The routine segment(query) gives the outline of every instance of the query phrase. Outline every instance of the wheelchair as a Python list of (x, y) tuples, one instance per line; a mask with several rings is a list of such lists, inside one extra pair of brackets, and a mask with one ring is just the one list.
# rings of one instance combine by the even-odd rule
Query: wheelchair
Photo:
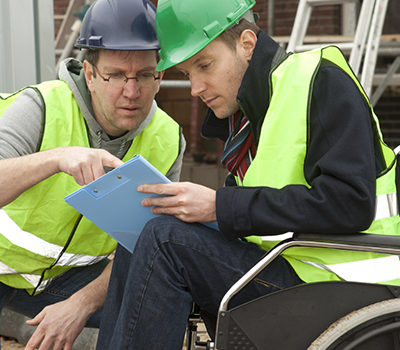
[(334, 281), (303, 284), (266, 295), (233, 308), (229, 308), (229, 301), (251, 281), (278, 256), (285, 250), (291, 247), (311, 247), (328, 248), (386, 254), (400, 256), (400, 237), (369, 234), (295, 234), (290, 238), (282, 241), (269, 252), (227, 291), (220, 304), (217, 323), (215, 341), (200, 342), (196, 337), (197, 323), (201, 322), (201, 317), (194, 311), (189, 320), (187, 349), (228, 350), (360, 350), (400, 350), (400, 286), (346, 281)]

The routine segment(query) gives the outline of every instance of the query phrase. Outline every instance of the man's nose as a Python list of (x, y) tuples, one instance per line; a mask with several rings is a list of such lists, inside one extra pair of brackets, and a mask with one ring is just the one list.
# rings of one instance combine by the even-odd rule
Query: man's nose
[(140, 86), (137, 81), (136, 79), (129, 79), (124, 86), (123, 91), (123, 95), (131, 99), (136, 98), (139, 96), (140, 96)]
[(191, 95), (195, 97), (200, 95), (200, 94), (206, 90), (206, 84), (200, 79), (195, 78), (191, 78), (190, 80), (191, 84)]

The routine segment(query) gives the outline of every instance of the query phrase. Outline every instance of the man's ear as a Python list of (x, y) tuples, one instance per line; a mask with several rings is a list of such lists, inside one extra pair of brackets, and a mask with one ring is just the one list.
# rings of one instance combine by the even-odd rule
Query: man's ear
[(163, 78), (165, 73), (165, 70), (161, 71), (159, 73), (160, 80), (159, 78), (160, 82)]
[(252, 30), (248, 29), (245, 29), (241, 34), (238, 40), (238, 45), (240, 49), (241, 49), (243, 53), (245, 58), (249, 61), (251, 60), (257, 41), (257, 36)]
[(93, 68), (91, 64), (86, 60), (85, 59), (83, 63), (83, 67), (86, 83), (88, 87), (90, 92), (92, 92), (94, 88), (93, 85)]
[(156, 93), (158, 93), (160, 89), (161, 82), (164, 76), (165, 72), (165, 70), (161, 71), (160, 70), (159, 75), (158, 85), (157, 88)]

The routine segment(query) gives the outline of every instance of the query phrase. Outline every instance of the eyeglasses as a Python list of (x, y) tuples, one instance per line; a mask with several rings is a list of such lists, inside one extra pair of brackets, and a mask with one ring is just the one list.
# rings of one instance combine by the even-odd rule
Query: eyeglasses
[(115, 73), (109, 74), (108, 78), (105, 78), (99, 71), (97, 67), (93, 65), (96, 71), (102, 79), (104, 81), (109, 83), (112, 87), (116, 89), (120, 89), (124, 87), (128, 81), (128, 80), (132, 79), (136, 81), (138, 88), (152, 86), (153, 82), (160, 79), (160, 76), (156, 76), (155, 74), (148, 72), (139, 73), (134, 77), (128, 77), (124, 75), (126, 74), (120, 73)]

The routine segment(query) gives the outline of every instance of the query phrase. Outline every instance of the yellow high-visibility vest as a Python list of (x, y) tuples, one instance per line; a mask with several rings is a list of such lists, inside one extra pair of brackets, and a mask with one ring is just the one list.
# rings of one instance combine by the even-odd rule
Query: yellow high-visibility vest
[[(266, 186), (279, 189), (289, 185), (297, 184), (311, 188), (304, 176), (304, 164), (307, 151), (307, 135), (310, 94), (313, 86), (313, 79), (323, 59), (327, 59), (337, 65), (353, 79), (368, 104), (372, 121), (376, 123), (380, 144), (386, 167), (376, 179), (376, 214), (373, 222), (366, 232), (385, 235), (398, 235), (400, 231), (395, 176), (396, 160), (394, 152), (384, 144), (376, 116), (366, 95), (339, 48), (331, 46), (322, 49), (290, 55), (273, 70), (271, 78), (273, 95), (261, 129), (260, 139), (256, 155), (245, 175), (243, 182), (243, 186)], [(328, 249), (299, 247), (288, 249), (283, 255), (289, 262), (302, 280), (309, 282), (343, 279), (357, 281), (364, 280), (367, 274), (367, 282), (400, 284), (400, 260), (395, 257), (369, 253), (344, 251)], [(259, 236), (249, 236), (248, 240), (258, 244), (267, 251), (277, 244), (277, 241), (265, 241)]]
[[(32, 294), (42, 291), (52, 279), (73, 267), (93, 264), (105, 258), (115, 249), (116, 243), (112, 238), (84, 217), (64, 201), (64, 197), (80, 188), (72, 177), (64, 173), (57, 173), (27, 190), (11, 203), (0, 209), (0, 282), (15, 288), (25, 289)], [(40, 152), (58, 147), (76, 146), (90, 147), (88, 131), (84, 118), (70, 88), (64, 81), (56, 80), (42, 83), (28, 88), (34, 89), (43, 103), (44, 127), (40, 145)], [(141, 154), (151, 163), (163, 173), (167, 173), (179, 155), (181, 130), (178, 124), (160, 109), (157, 109), (152, 121), (134, 140), (122, 160), (127, 161), (137, 154)], [(15, 99), (19, 93), (0, 99), (0, 110), (1, 114)]]

